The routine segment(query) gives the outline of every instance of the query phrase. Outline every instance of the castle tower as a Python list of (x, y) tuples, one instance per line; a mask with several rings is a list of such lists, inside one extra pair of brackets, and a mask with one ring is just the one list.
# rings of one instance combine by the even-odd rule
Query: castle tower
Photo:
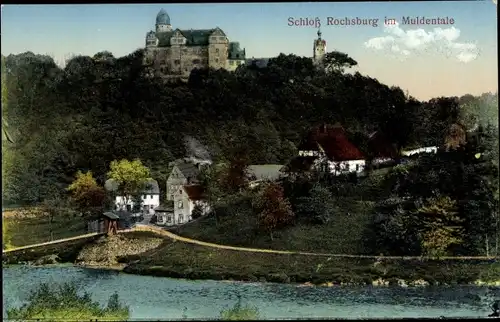
[(156, 33), (167, 32), (171, 31), (172, 29), (170, 22), (170, 18), (167, 12), (163, 9), (161, 9), (156, 18)]
[(313, 49), (313, 61), (316, 63), (322, 62), (321, 61), (326, 53), (326, 41), (321, 38), (322, 33), (318, 28), (317, 36), (318, 34), (318, 38), (314, 40)]

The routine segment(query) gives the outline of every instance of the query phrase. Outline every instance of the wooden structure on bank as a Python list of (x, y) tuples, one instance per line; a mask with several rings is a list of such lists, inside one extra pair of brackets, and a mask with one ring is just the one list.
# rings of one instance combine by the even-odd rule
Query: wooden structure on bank
[(117, 233), (119, 216), (111, 212), (105, 212), (102, 217), (104, 221), (105, 233), (109, 234), (107, 235), (112, 235)]

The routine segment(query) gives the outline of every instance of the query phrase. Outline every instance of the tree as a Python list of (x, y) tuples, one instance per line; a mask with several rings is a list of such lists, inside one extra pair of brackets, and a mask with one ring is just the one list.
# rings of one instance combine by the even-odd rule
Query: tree
[(327, 71), (331, 72), (335, 71), (340, 72), (344, 72), (345, 69), (351, 68), (359, 64), (355, 60), (348, 55), (348, 54), (336, 51), (333, 51), (326, 54), (324, 58), (324, 63)]
[(255, 202), (255, 206), (259, 213), (259, 221), (261, 228), (269, 233), (271, 240), (273, 240), (273, 232), (277, 229), (284, 227), (293, 222), (295, 216), (289, 201), (285, 198), (283, 188), (278, 184), (270, 182), (264, 187), (262, 192)]
[(87, 215), (95, 215), (103, 212), (106, 204), (106, 193), (104, 189), (98, 185), (93, 176), (91, 171), (83, 173), (79, 170), (76, 174), (76, 178), (71, 185), (68, 186), (67, 190), (71, 193), (71, 197), (73, 201), (82, 212)]
[(421, 226), (421, 231), (422, 249), (425, 255), (432, 256), (442, 256), (446, 255), (451, 245), (458, 245), (462, 243), (463, 239), (463, 229), (462, 224), (463, 220), (458, 215), (457, 202), (448, 197), (428, 198), (424, 205), (417, 209), (416, 214), (417, 225)]
[(119, 161), (112, 161), (110, 165), (110, 170), (107, 175), (109, 179), (114, 180), (118, 186), (117, 190), (124, 198), (125, 206), (132, 197), (137, 194), (146, 187), (147, 183), (151, 178), (149, 168), (145, 167), (139, 159), (131, 161), (124, 159)]
[(296, 207), (297, 211), (296, 210), (297, 216), (304, 216), (309, 222), (324, 224), (330, 220), (335, 210), (335, 204), (330, 191), (325, 187), (317, 183), (313, 187), (309, 192), (309, 195), (304, 197), (299, 198), (299, 202)]
[(196, 219), (200, 218), (203, 214), (203, 210), (201, 206), (198, 204), (196, 205), (195, 205), (192, 211), (191, 216), (193, 220)]

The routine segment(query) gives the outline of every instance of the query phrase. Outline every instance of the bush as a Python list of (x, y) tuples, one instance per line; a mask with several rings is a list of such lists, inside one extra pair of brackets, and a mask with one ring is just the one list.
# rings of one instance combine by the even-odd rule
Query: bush
[(242, 306), (241, 302), (241, 298), (242, 297), (238, 296), (238, 300), (236, 304), (232, 308), (225, 310), (221, 311), (220, 316), (220, 320), (259, 320), (259, 312), (256, 307), (246, 306)]
[(76, 284), (66, 283), (61, 285), (49, 287), (49, 284), (42, 284), (36, 289), (31, 292), (28, 298), (28, 303), (18, 309), (14, 308), (7, 310), (7, 316), (9, 320), (49, 319), (78, 320), (89, 320), (93, 319), (106, 320), (126, 320), (129, 316), (129, 308), (120, 303), (117, 293), (113, 294), (109, 299), (107, 307), (101, 308), (98, 302), (93, 302), (89, 293), (78, 295)]
[(10, 224), (11, 223), (7, 220), (3, 220), (2, 227), (2, 234), (3, 250), (7, 250), (13, 247), (11, 244), (11, 240), (10, 233), (8, 228)]

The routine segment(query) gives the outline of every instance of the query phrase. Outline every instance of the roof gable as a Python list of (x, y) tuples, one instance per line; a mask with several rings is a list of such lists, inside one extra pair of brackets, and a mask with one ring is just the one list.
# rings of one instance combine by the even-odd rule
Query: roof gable
[(212, 31), (211, 36), (226, 36), (226, 35), (219, 27), (215, 27), (217, 28), (210, 30)]
[(304, 139), (299, 146), (298, 149), (302, 151), (323, 151), (329, 159), (335, 161), (359, 160), (364, 159), (363, 153), (348, 139), (347, 134), (343, 127), (339, 123), (333, 126), (324, 124), (324, 125), (313, 128)]
[(382, 132), (377, 131), (370, 134), (368, 140), (368, 145), (369, 153), (375, 158), (396, 158), (398, 155), (398, 151), (394, 146)]
[(167, 180), (176, 179), (178, 178), (185, 179), (185, 177), (178, 167), (177, 165), (174, 165), (170, 174)]
[(185, 162), (187, 163), (177, 164), (176, 166), (177, 168), (183, 176), (187, 179), (192, 179), (196, 178), (199, 174), (199, 170), (194, 164)]

